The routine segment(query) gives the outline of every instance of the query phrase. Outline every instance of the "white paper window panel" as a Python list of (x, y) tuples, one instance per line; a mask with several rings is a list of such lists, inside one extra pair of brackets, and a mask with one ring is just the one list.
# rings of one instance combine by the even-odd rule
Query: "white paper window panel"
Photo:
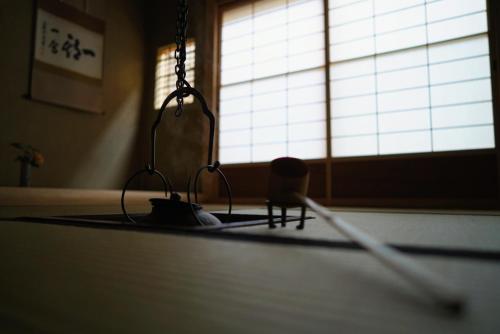
[(288, 57), (288, 71), (292, 72), (306, 69), (319, 67), (324, 66), (325, 62), (324, 51), (323, 49), (310, 52), (304, 53), (296, 55), (292, 55)]
[(334, 26), (341, 25), (350, 22), (355, 21), (373, 16), (373, 11), (372, 0), (366, 0), (364, 1), (359, 1), (348, 6), (338, 7), (340, 8), (331, 9), (329, 13), (329, 25)]
[(163, 55), (160, 60), (157, 64), (155, 73), (156, 75), (157, 76), (166, 75), (170, 73), (171, 70), (172, 72), (173, 67), (169, 67), (168, 64), (170, 64), (174, 65), (174, 62), (170, 62), (170, 60), (163, 59), (167, 57)]
[[(173, 67), (170, 72), (172, 73), (170, 73), (165, 76), (159, 76), (159, 80), (162, 80), (162, 83), (173, 88), (175, 88), (175, 83), (177, 79), (177, 77), (174, 73)], [(194, 71), (191, 67), (191, 69), (187, 68), (186, 71), (186, 80), (194, 80)]]
[(375, 40), (372, 37), (344, 43), (331, 45), (330, 50), (331, 60), (334, 62), (339, 61), (372, 55), (375, 53)]
[(287, 28), (288, 26), (288, 38), (294, 38), (302, 36), (311, 35), (320, 32), (324, 31), (324, 24), (322, 15), (315, 17), (309, 18), (302, 20), (288, 23)]
[(481, 33), (487, 32), (487, 23), (486, 12), (480, 13), (439, 22), (431, 23), (428, 26), (429, 43), (433, 43)]
[(250, 33), (249, 35), (244, 35), (237, 38), (231, 39), (226, 41), (222, 41), (221, 48), (221, 55), (224, 56), (233, 53), (235, 53), (240, 51), (249, 50), (252, 48), (252, 43), (253, 37)]
[(270, 126), (272, 127), (256, 128), (252, 128), (252, 142), (255, 144), (272, 143), (287, 142), (287, 126)]
[(157, 97), (155, 99), (155, 109), (157, 109), (157, 110), (161, 108), (162, 104), (164, 101), (164, 99), (161, 99), (159, 96), (167, 95), (168, 94), (166, 90), (159, 90), (155, 93)]
[(167, 84), (169, 80), (169, 77), (161, 77), (156, 80), (157, 87), (165, 87)]
[(189, 67), (192, 69), (187, 69), (186, 72), (186, 80), (192, 84), (193, 84), (195, 77), (194, 69), (194, 65)]
[(250, 65), (252, 62), (252, 52), (251, 50), (247, 50), (242, 52), (232, 53), (225, 56), (221, 57), (221, 69), (222, 71), (233, 68), (237, 67), (246, 66)]
[(382, 72), (395, 70), (419, 66), (427, 65), (427, 52), (426, 47), (419, 47), (414, 49), (402, 50), (380, 55), (377, 55), (376, 60), (377, 72)]
[(431, 87), (431, 100), (433, 106), (440, 106), (454, 104), (458, 104), (481, 101), (487, 101), (491, 100), (491, 84), (490, 79), (486, 79), (482, 80), (479, 80), (436, 86)]
[(227, 100), (221, 100), (219, 110), (221, 116), (223, 116), (240, 113), (249, 112), (252, 110), (251, 98), (249, 95), (248, 97), (244, 97), (231, 99)]
[(328, 8), (337, 8), (343, 6), (344, 6), (355, 3), (360, 2), (360, 0), (329, 0), (328, 3)]
[(377, 91), (382, 92), (394, 90), (412, 88), (426, 86), (428, 85), (428, 72), (427, 67), (417, 67), (419, 68), (414, 68), (403, 70), (394, 71), (385, 73), (381, 73), (377, 75)]
[(434, 151), (464, 150), (469, 149), (495, 148), (494, 128), (492, 124), (486, 126), (471, 127), (452, 129), (439, 129), (433, 130), (433, 135)]
[(388, 93), (382, 93), (378, 95), (378, 112), (396, 111), (412, 109), (417, 109), (429, 107), (429, 99), (428, 88), (420, 88), (418, 89), (411, 89), (403, 91), (394, 92)]
[(288, 74), (287, 81), (288, 88), (304, 87), (305, 86), (321, 84), (325, 82), (325, 73), (324, 68), (318, 68), (320, 69), (315, 69), (301, 72), (293, 73)]
[[(252, 146), (252, 162), (257, 162), (270, 161), (276, 158), (286, 156), (287, 154), (287, 143), (276, 143), (274, 144), (270, 144), (256, 145)], [(243, 162), (250, 162), (248, 160)]]
[[(424, 6), (425, 0), (380, 0), (374, 1), (375, 7), (373, 11), (372, 6), (372, 1), (346, 1), (346, 5), (338, 5), (336, 1), (330, 1), (330, 8), (334, 8), (330, 13), (331, 20), (330, 25), (341, 24), (353, 20), (357, 20), (374, 15), (380, 15), (386, 13), (397, 12), (401, 12), (407, 9), (420, 5)], [(485, 1), (467, 0), (447, 0), (443, 1), (436, 1), (427, 3), (428, 17), (429, 21), (441, 20), (483, 10), (485, 10)]]
[(367, 114), (376, 113), (376, 95), (367, 95), (369, 96), (364, 96), (334, 100), (331, 101), (331, 114), (332, 118), (341, 117), (346, 117)]
[(348, 79), (333, 80), (330, 87), (331, 89), (331, 97), (334, 99), (342, 98), (351, 96), (371, 94), (371, 93), (375, 93), (375, 75), (371, 75), (367, 76), (359, 77)]
[(159, 56), (160, 65), (158, 66), (162, 66), (161, 65), (165, 63), (163, 62), (168, 60), (170, 51), (166, 52), (162, 52)]
[[(161, 101), (163, 96), (164, 96), (169, 93), (167, 93), (167, 88), (163, 85), (161, 85), (157, 84), (155, 88), (155, 101)], [(158, 103), (155, 103), (155, 106), (158, 107)]]
[(323, 139), (318, 140), (299, 142), (294, 142), (288, 143), (288, 156), (295, 157), (303, 159), (315, 159), (324, 158), (326, 155), (326, 141)]
[(223, 42), (224, 41), (238, 37), (244, 35), (252, 33), (252, 21), (250, 20), (246, 20), (242, 21), (236, 22), (230, 24), (226, 24), (222, 26), (221, 38)]
[(292, 39), (288, 40), (288, 54), (293, 55), (302, 53), (313, 50), (324, 50), (324, 38), (323, 33), (315, 33), (317, 34), (310, 35), (303, 37), (299, 37)]
[(374, 32), (374, 28), (373, 19), (364, 19), (366, 20), (351, 22), (353, 23), (344, 24), (339, 26), (335, 26), (330, 29), (330, 43), (335, 44), (352, 41), (358, 39), (366, 37), (373, 36)]
[[(194, 55), (190, 56), (192, 57), (185, 56), (187, 57), (185, 63), (186, 70), (193, 68), (194, 68), (194, 64), (195, 60), (194, 59)], [(174, 66), (172, 67), (175, 67), (175, 63)], [(171, 66), (170, 68), (172, 68)]]
[(326, 116), (326, 112), (325, 110), (326, 106), (325, 103), (309, 103), (304, 105), (290, 106), (288, 108), (288, 123), (297, 123), (324, 120)]
[(378, 133), (392, 132), (430, 129), (430, 109), (422, 109), (418, 110), (399, 112), (394, 112), (382, 114), (378, 115)]
[(256, 112), (252, 113), (252, 126), (256, 128), (257, 127), (271, 126), (278, 125), (285, 125), (287, 122), (287, 108), (280, 108), (278, 109), (273, 109), (264, 111)]
[(156, 87), (159, 88), (166, 88), (170, 85), (173, 85), (175, 88), (175, 83), (177, 78), (172, 75), (167, 76), (159, 77), (156, 81)]
[(467, 80), (488, 77), (490, 76), (490, 65), (489, 56), (483, 56), (481, 57), (468, 59), (433, 65), (429, 66), (430, 74), (431, 84), (437, 84)]
[(323, 6), (323, 0), (310, 0), (308, 1), (298, 1), (295, 3), (291, 2), (289, 6), (288, 11), (289, 21), (294, 21), (304, 19), (309, 17), (322, 16), (324, 11)]
[(298, 88), (288, 89), (288, 105), (292, 106), (295, 105), (307, 104), (325, 101), (325, 88), (323, 84), (318, 85), (314, 85)]
[(255, 16), (253, 22), (253, 27), (254, 31), (262, 31), (276, 26), (285, 25), (287, 21), (287, 13), (286, 8), (280, 8), (269, 12)]
[(279, 76), (270, 78), (266, 78), (253, 81), (252, 86), (252, 93), (255, 95), (259, 95), (266, 94), (278, 91), (282, 91), (286, 89), (287, 85), (287, 79), (286, 75)]
[(425, 26), (417, 26), (419, 27), (410, 28), (394, 32), (388, 33), (381, 35), (377, 35), (375, 39), (376, 43), (376, 52), (379, 53), (392, 51), (407, 48), (413, 47), (426, 44), (427, 39)]
[(279, 42), (284, 41), (288, 38), (287, 31), (287, 26), (285, 25), (283, 26), (278, 26), (274, 28), (268, 30), (255, 32), (253, 38), (253, 43), (254, 47), (259, 47), (261, 46)]
[(155, 99), (158, 100), (164, 100), (166, 96), (167, 96), (169, 92), (166, 86), (164, 85), (157, 85), (155, 89)]
[[(157, 63), (156, 72), (155, 70), (155, 75), (157, 78), (161, 76), (165, 76), (168, 75), (171, 70), (172, 69), (168, 69), (168, 67), (164, 64), (160, 64), (162, 63), (158, 64)], [(161, 62), (165, 62), (167, 61), (163, 61)]]
[(230, 130), (246, 129), (250, 128), (251, 122), (251, 114), (249, 113), (244, 113), (240, 114), (223, 116), (221, 114), (220, 121), (220, 131), (222, 132)]
[(244, 146), (242, 147), (221, 147), (219, 150), (219, 160), (224, 164), (244, 162), (248, 162), (251, 161), (251, 146)]
[(247, 146), (251, 144), (251, 130), (235, 130), (237, 131), (232, 131), (220, 132), (219, 139), (220, 143), (220, 147), (243, 146)]
[(413, 7), (398, 11), (388, 14), (381, 16), (375, 16), (375, 33), (378, 34), (385, 33), (419, 25), (425, 25), (426, 21), (425, 10), (425, 6), (423, 5), (421, 6)]
[[(280, 77), (255, 81), (253, 84), (253, 94), (250, 90), (250, 85), (248, 84), (223, 87), (221, 91), (224, 97), (221, 100), (220, 106), (221, 114), (228, 114), (250, 110), (252, 105), (254, 110), (260, 110), (290, 105), (319, 102), (325, 100), (324, 86), (322, 83), (302, 82), (302, 86), (295, 88), (289, 86), (287, 92), (287, 79), (285, 75)], [(298, 76), (291, 80), (292, 76), (289, 77), (289, 82), (299, 85), (299, 77), (322, 80), (313, 75), (305, 75), (303, 76)], [(235, 93), (236, 98), (231, 98), (231, 91)], [(251, 93), (253, 96), (251, 101), (250, 99)], [(230, 89), (229, 93), (225, 89)], [(303, 74), (309, 74), (305, 71)]]
[(332, 64), (330, 67), (330, 76), (333, 80), (353, 77), (371, 74), (374, 74), (375, 70), (375, 57), (367, 57), (365, 58), (358, 59)]
[(429, 46), (429, 62), (432, 63), (443, 62), (453, 60), (459, 58), (464, 58), (490, 54), (489, 53), (489, 43), (487, 34), (482, 34), (482, 35), (455, 40), (436, 44)]
[(224, 85), (250, 80), (252, 77), (252, 67), (250, 66), (241, 66), (243, 67), (239, 67), (225, 70), (221, 71), (221, 84)]
[(377, 120), (376, 115), (369, 115), (367, 116), (360, 116), (349, 118), (344, 118), (334, 119), (331, 121), (332, 137), (353, 136), (371, 134), (376, 134), (377, 130)]
[[(253, 62), (256, 64), (264, 63), (272, 59), (281, 58), (287, 57), (287, 42), (282, 42), (280, 43), (274, 43), (263, 46), (253, 49)], [(252, 59), (252, 56), (249, 57)]]
[(386, 13), (398, 11), (407, 8), (419, 5), (425, 3), (425, 0), (375, 0), (375, 6), (374, 10), (376, 15), (380, 15)]
[(431, 22), (442, 20), (477, 12), (482, 11), (486, 11), (486, 0), (442, 0), (440, 1), (432, 2), (427, 4), (427, 13), (428, 21)]
[(418, 131), (414, 132), (410, 132), (390, 134), (379, 134), (379, 154), (394, 154), (407, 153), (428, 152), (432, 151), (431, 142), (431, 136), (430, 131)]
[(222, 87), (221, 86), (220, 93), (220, 100), (223, 101), (229, 99), (240, 97), (244, 97), (250, 95), (252, 92), (252, 88), (251, 83), (240, 83), (242, 84), (238, 84)]
[[(220, 160), (223, 164), (238, 163), (252, 162), (269, 161), (282, 156), (291, 156), (304, 159), (311, 159), (324, 158), (326, 155), (326, 144), (324, 140), (319, 140), (315, 141), (311, 141), (291, 143), (287, 144), (283, 143), (268, 144), (256, 145), (252, 147), (248, 146), (240, 147), (226, 147), (220, 148), (219, 153)], [(253, 159), (251, 158), (251, 154), (253, 155)]]
[(433, 108), (432, 111), (432, 122), (433, 128), (453, 127), (475, 125), (493, 124), (493, 108), (491, 102), (484, 102), (480, 103), (475, 103), (456, 106)]
[(326, 121), (321, 121), (317, 122), (304, 123), (292, 124), (288, 125), (288, 141), (292, 142), (293, 141), (298, 141), (318, 139), (322, 139), (326, 138)]
[[(187, 53), (190, 53), (195, 51), (196, 47), (195, 43), (193, 42), (194, 43), (189, 43), (189, 40), (186, 46), (186, 49)], [(172, 55), (175, 55), (175, 51), (174, 52), (173, 50)]]
[(434, 129), (440, 128), (476, 125), (493, 124), (493, 110), (491, 102), (484, 102), (480, 103), (476, 103), (454, 106), (433, 108), (432, 113), (432, 123)]
[(253, 110), (255, 111), (285, 107), (287, 104), (287, 91), (280, 91), (272, 93), (259, 95), (253, 95), (252, 98)]
[(266, 62), (253, 65), (253, 78), (262, 78), (282, 74), (287, 72), (287, 63), (285, 59), (277, 58), (279, 59), (274, 59)]
[(350, 137), (338, 138), (332, 138), (332, 155), (335, 157), (362, 156), (377, 155), (377, 135), (371, 135), (369, 136)]

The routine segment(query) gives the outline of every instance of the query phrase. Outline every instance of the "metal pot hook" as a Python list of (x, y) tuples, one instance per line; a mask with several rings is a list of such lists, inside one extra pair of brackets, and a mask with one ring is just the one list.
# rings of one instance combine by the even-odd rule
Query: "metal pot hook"
[[(194, 186), (195, 201), (197, 202), (198, 198), (197, 187), (199, 178), (202, 171), (206, 169), (210, 173), (217, 172), (224, 181), (229, 200), (229, 215), (231, 215), (232, 207), (232, 198), (230, 186), (224, 174), (220, 169), (220, 161), (213, 162), (213, 151), (215, 124), (215, 118), (213, 114), (209, 109), (205, 100), (201, 93), (186, 82), (186, 87), (182, 87), (170, 93), (164, 101), (160, 109), (157, 117), (151, 129), (151, 140), (150, 163), (146, 165), (146, 168), (138, 171), (129, 178), (124, 187), (122, 192), (121, 201), (122, 210), (124, 214), (130, 222), (135, 223), (137, 222), (127, 213), (124, 201), (126, 191), (131, 181), (137, 176), (146, 172), (150, 175), (158, 175), (162, 180), (165, 191), (165, 195), (167, 198), (167, 187), (170, 194), (170, 199), (180, 199), (179, 195), (173, 191), (172, 185), (169, 179), (159, 172), (156, 168), (156, 146), (157, 130), (162, 120), (163, 116), (170, 101), (180, 96), (185, 97), (192, 95), (199, 101), (202, 107), (202, 111), (209, 120), (209, 135), (208, 150), (207, 165), (198, 170), (195, 177)], [(193, 206), (190, 195), (191, 189), (191, 177), (188, 182), (188, 203)], [(200, 221), (193, 212), (198, 222)]]

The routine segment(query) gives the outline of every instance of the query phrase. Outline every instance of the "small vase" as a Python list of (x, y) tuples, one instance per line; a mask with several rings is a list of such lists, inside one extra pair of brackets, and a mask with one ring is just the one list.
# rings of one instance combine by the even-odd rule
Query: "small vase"
[(29, 187), (31, 183), (31, 165), (29, 162), (21, 161), (20, 178), (20, 179), (19, 183), (20, 187)]

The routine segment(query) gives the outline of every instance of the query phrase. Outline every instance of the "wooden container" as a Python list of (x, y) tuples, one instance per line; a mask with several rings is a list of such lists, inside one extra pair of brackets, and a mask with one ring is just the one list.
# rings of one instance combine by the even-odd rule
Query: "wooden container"
[(277, 158), (271, 162), (271, 172), (269, 182), (268, 200), (275, 206), (286, 207), (291, 207), (302, 206), (302, 203), (295, 198), (294, 194), (297, 193), (306, 196), (308, 191), (309, 183), (309, 170), (307, 165), (300, 159), (289, 157)]

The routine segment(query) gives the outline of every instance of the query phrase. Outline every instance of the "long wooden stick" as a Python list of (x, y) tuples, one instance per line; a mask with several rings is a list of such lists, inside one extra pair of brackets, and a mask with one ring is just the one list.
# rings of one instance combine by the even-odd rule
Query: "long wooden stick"
[(420, 265), (408, 257), (358, 229), (307, 197), (297, 194), (296, 195), (304, 204), (319, 215), (319, 216), (345, 236), (354, 241), (372, 253), (377, 259), (412, 283), (429, 296), (438, 306), (453, 312), (460, 312), (464, 305), (465, 299), (462, 293), (450, 283)]

